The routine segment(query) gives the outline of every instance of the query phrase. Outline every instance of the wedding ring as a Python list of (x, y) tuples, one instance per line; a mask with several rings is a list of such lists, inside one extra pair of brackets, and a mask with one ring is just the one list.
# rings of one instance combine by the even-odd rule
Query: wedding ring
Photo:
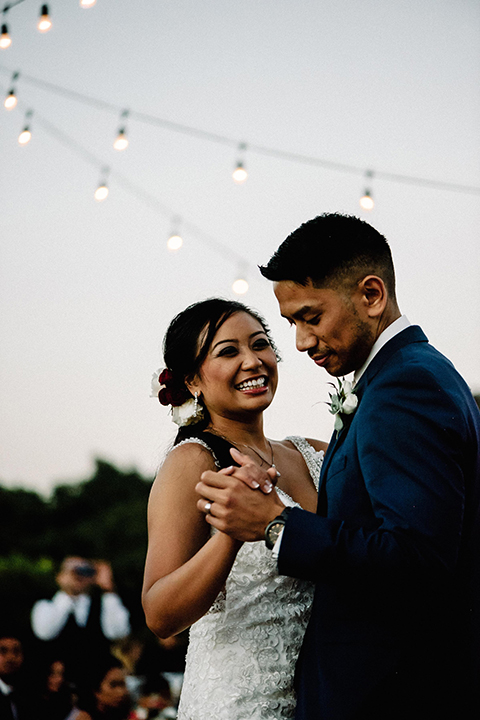
[(212, 506), (212, 504), (211, 502), (207, 502), (205, 505), (204, 510), (205, 514), (209, 514)]

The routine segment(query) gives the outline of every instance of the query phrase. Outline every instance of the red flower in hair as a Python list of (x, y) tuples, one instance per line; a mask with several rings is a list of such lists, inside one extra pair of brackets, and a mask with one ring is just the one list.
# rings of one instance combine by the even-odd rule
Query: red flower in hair
[(174, 376), (171, 370), (167, 369), (164, 369), (159, 376), (158, 381), (162, 387), (160, 389), (158, 393), (158, 399), (163, 406), (171, 405), (175, 407), (182, 405), (191, 395), (184, 385), (182, 386), (175, 386)]

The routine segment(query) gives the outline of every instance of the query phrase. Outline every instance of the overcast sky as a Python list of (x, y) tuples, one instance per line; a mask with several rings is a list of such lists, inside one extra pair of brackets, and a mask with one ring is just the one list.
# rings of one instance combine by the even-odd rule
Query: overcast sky
[[(0, 106), (1, 197), (0, 318), (1, 484), (49, 491), (55, 484), (89, 478), (95, 456), (152, 476), (176, 431), (165, 408), (149, 397), (151, 373), (162, 365), (161, 340), (171, 317), (191, 302), (215, 295), (235, 297), (230, 287), (237, 274), (246, 275), (250, 287), (243, 299), (266, 315), (283, 356), (277, 397), (266, 415), (266, 431), (273, 439), (299, 433), (328, 440), (333, 426), (325, 401), (329, 376), (294, 349), (294, 334), (279, 316), (271, 285), (256, 270), (296, 226), (322, 212), (339, 211), (362, 216), (388, 238), (396, 261), (399, 305), (412, 322), (421, 324), (433, 344), (451, 359), (474, 391), (480, 392), (480, 142), (480, 5), (477, 0), (361, 0), (261, 0), (225, 1), (100, 0), (89, 10), (79, 8), (78, 0), (51, 0), (52, 30), (41, 36), (35, 26), (41, 2), (26, 0), (6, 14), (13, 45), (0, 53), (0, 90), (9, 91), (13, 71), (21, 72), (16, 85), (19, 106), (9, 112)], [(129, 147), (121, 154), (112, 148), (123, 108), (131, 111), (126, 121)], [(182, 250), (172, 254), (165, 245), (175, 216), (181, 217)], [(242, 186), (231, 179), (241, 142), (247, 145), (243, 158), (249, 177)], [(368, 213), (358, 206), (370, 169), (375, 208)], [(93, 199), (104, 166), (110, 168), (108, 197), (102, 204)], [(30, 109), (31, 142), (22, 148), (17, 141)], [(332, 167), (284, 158), (288, 153), (333, 163)], [(196, 128), (206, 135), (174, 131), (176, 125)], [(61, 88), (98, 100), (83, 103)], [(438, 181), (439, 188), (416, 182), (415, 178)], [(448, 189), (442, 184), (463, 185), (467, 189)], [(404, 183), (386, 175), (406, 176)]]

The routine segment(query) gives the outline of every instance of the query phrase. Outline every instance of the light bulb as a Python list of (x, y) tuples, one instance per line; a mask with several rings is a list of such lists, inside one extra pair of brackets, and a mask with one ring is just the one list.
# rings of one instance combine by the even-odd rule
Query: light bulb
[(249, 287), (248, 283), (245, 279), (241, 278), (238, 278), (233, 282), (232, 287), (233, 292), (237, 294), (242, 295), (246, 293), (248, 291)]
[(6, 24), (2, 24), (1, 28), (0, 43), (0, 48), (4, 49), (8, 48), (11, 44), (11, 39), (8, 32), (8, 28)]
[(108, 195), (109, 191), (108, 188), (105, 183), (103, 183), (99, 185), (99, 186), (96, 190), (94, 196), (96, 201), (100, 202), (106, 199)]
[(183, 240), (179, 234), (173, 233), (169, 238), (167, 242), (167, 246), (169, 250), (173, 252), (176, 251), (181, 248), (183, 244)]
[(18, 138), (18, 142), (22, 145), (26, 145), (30, 140), (32, 136), (31, 132), (28, 126), (26, 126), (20, 134)]
[(238, 163), (232, 175), (234, 181), (238, 184), (244, 183), (248, 176), (248, 174), (240, 161)]
[(369, 211), (372, 210), (374, 206), (374, 202), (369, 190), (366, 190), (364, 195), (361, 198), (359, 202), (361, 207), (365, 210)]
[(84, 8), (89, 8), (96, 4), (96, 0), (80, 0), (79, 5)]
[(8, 110), (10, 110), (14, 108), (17, 104), (17, 98), (13, 89), (8, 93), (8, 94), (5, 99), (4, 103), (4, 107)]
[(125, 134), (125, 130), (121, 129), (117, 137), (114, 142), (113, 147), (117, 150), (121, 151), (127, 148), (129, 143), (128, 139)]
[(47, 32), (52, 27), (52, 23), (50, 19), (48, 10), (48, 6), (44, 4), (41, 8), (40, 14), (40, 18), (37, 25), (38, 30), (43, 33)]

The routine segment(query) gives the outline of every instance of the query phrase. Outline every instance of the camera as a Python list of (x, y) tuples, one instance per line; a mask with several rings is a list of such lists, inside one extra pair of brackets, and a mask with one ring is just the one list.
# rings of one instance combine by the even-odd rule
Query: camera
[(93, 578), (96, 574), (96, 570), (93, 565), (87, 563), (83, 563), (85, 564), (78, 565), (73, 568), (73, 572), (78, 576), (84, 578)]

